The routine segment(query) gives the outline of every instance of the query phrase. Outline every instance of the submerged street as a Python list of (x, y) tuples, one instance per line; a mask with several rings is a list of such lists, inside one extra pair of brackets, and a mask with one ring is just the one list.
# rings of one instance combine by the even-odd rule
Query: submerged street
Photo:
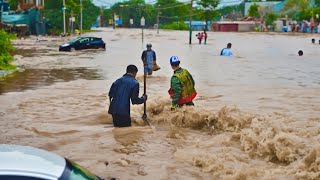
[[(26, 145), (41, 148), (58, 154), (74, 161), (96, 174), (105, 178), (134, 179), (297, 179), (315, 179), (319, 178), (320, 136), (320, 76), (319, 45), (311, 43), (312, 35), (299, 34), (295, 35), (272, 33), (268, 34), (250, 33), (226, 33), (208, 32), (208, 41), (206, 45), (197, 43), (196, 36), (197, 32), (193, 32), (193, 45), (188, 45), (188, 31), (167, 31), (145, 30), (144, 42), (141, 43), (141, 29), (102, 29), (101, 31), (84, 35), (102, 37), (106, 44), (106, 51), (98, 50), (89, 50), (70, 52), (58, 52), (58, 46), (68, 40), (61, 37), (42, 37), (36, 42), (34, 37), (13, 42), (17, 48), (16, 63), (24, 66), (26, 70), (15, 73), (4, 79), (0, 79), (0, 143)], [(140, 96), (143, 92), (143, 69), (140, 57), (147, 43), (152, 43), (152, 48), (157, 54), (157, 63), (162, 68), (147, 79), (147, 109), (148, 119), (154, 128), (144, 126), (142, 119), (143, 105), (131, 106), (131, 114), (134, 124), (131, 128), (113, 128), (111, 116), (107, 112), (109, 105), (107, 94), (112, 83), (124, 74), (127, 65), (134, 64), (139, 68), (137, 79), (140, 84)], [(181, 67), (187, 69), (194, 77), (198, 94), (194, 102), (196, 107), (184, 107), (174, 112), (170, 112), (170, 99), (167, 91), (170, 87), (170, 78), (173, 72), (168, 60), (173, 54), (181, 59)], [(233, 57), (220, 57), (220, 50), (232, 42)], [(296, 54), (301, 48), (304, 52), (304, 56), (300, 57)]]

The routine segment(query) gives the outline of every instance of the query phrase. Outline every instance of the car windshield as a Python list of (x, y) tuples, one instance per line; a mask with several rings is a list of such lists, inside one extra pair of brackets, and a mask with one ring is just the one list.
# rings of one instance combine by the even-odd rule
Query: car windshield
[(67, 159), (66, 160), (67, 165), (65, 170), (62, 176), (59, 180), (100, 180), (100, 178), (94, 175), (84, 168), (77, 164)]
[(69, 42), (69, 44), (73, 43), (83, 38), (79, 37), (75, 39), (74, 39)]

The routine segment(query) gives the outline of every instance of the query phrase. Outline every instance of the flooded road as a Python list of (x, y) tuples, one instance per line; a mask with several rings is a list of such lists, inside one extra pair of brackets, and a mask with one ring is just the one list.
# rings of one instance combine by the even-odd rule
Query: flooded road
[[(17, 63), (25, 65), (26, 71), (16, 73), (5, 79), (0, 80), (0, 121), (1, 131), (0, 142), (33, 146), (52, 151), (73, 160), (104, 178), (112, 177), (123, 179), (319, 179), (320, 137), (320, 76), (319, 45), (311, 44), (312, 35), (300, 35), (294, 36), (275, 34), (237, 33), (223, 33), (209, 32), (207, 45), (198, 45), (194, 34), (192, 46), (188, 44), (188, 32), (170, 31), (161, 31), (158, 35), (155, 30), (146, 30), (143, 45), (141, 41), (141, 29), (108, 29), (90, 35), (103, 37), (106, 44), (106, 51), (57, 52), (58, 45), (65, 41), (61, 38), (48, 38), (35, 43), (33, 39), (20, 40), (15, 43), (18, 49), (23, 49), (17, 56)], [(147, 80), (148, 102), (147, 106), (149, 122), (156, 128), (144, 127), (142, 119), (143, 106), (132, 106), (131, 113), (135, 127), (119, 129), (113, 129), (111, 116), (106, 113), (109, 104), (107, 94), (112, 82), (124, 74), (127, 64), (135, 64), (139, 67), (138, 78), (142, 90), (143, 80), (140, 56), (147, 43), (151, 43), (157, 55), (157, 62), (163, 68)], [(170, 101), (168, 93), (172, 72), (169, 62), (170, 55), (176, 55), (180, 58), (182, 67), (187, 69), (194, 77), (198, 94), (194, 107), (181, 108), (175, 112), (169, 111)], [(220, 50), (229, 42), (233, 44), (232, 49), (235, 57), (219, 57)], [(304, 51), (304, 57), (296, 56), (299, 49)]]

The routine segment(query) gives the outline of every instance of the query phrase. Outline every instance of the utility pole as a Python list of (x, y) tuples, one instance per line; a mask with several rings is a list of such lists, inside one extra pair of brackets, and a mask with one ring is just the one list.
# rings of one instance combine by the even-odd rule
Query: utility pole
[(101, 4), (100, 15), (100, 20), (99, 18), (100, 24), (99, 22), (100, 27), (103, 27), (103, 4)]
[(71, 29), (70, 27), (71, 31), (70, 29), (71, 35), (73, 35), (73, 24), (74, 26), (73, 21), (73, 11), (71, 8), (71, 19), (70, 17), (71, 23), (70, 21)]
[(115, 29), (115, 12), (113, 12), (113, 29)]
[(158, 5), (158, 9), (157, 22), (157, 34), (159, 34), (159, 20), (160, 8), (159, 9), (160, 5)]
[(66, 35), (66, 16), (65, 18), (66, 14), (66, 10), (65, 12), (66, 8), (65, 5), (66, 7), (65, 0), (63, 0), (63, 21), (64, 31), (64, 35)]
[(82, 30), (83, 24), (83, 14), (82, 10), (83, 8), (82, 4), (82, 0), (80, 0), (80, 9), (81, 7), (80, 12), (80, 20), (81, 18), (80, 23), (80, 34), (81, 36), (82, 32), (83, 28)]
[(2, 23), (2, 5), (0, 8), (0, 23)]
[(145, 25), (145, 19), (142, 15), (141, 21), (142, 35), (142, 43), (143, 45), (144, 38), (143, 29)]
[(192, 20), (192, 12), (193, 4), (193, 0), (191, 0), (190, 7), (190, 15), (189, 30), (189, 44), (193, 43), (192, 42), (192, 27), (191, 29), (192, 25), (191, 27), (192, 23), (191, 24)]

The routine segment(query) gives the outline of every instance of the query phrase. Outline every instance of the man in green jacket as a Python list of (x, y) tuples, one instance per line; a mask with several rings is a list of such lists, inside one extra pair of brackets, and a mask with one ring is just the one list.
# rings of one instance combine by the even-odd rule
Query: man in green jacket
[(170, 63), (173, 70), (174, 70), (174, 74), (171, 78), (171, 87), (169, 91), (169, 93), (172, 99), (172, 103), (171, 110), (175, 110), (177, 108), (175, 107), (180, 107), (184, 105), (193, 106), (194, 106), (193, 99), (196, 97), (197, 93), (195, 89), (195, 84), (194, 80), (192, 76), (187, 70), (180, 67), (180, 61), (178, 57), (173, 55), (170, 59)]

